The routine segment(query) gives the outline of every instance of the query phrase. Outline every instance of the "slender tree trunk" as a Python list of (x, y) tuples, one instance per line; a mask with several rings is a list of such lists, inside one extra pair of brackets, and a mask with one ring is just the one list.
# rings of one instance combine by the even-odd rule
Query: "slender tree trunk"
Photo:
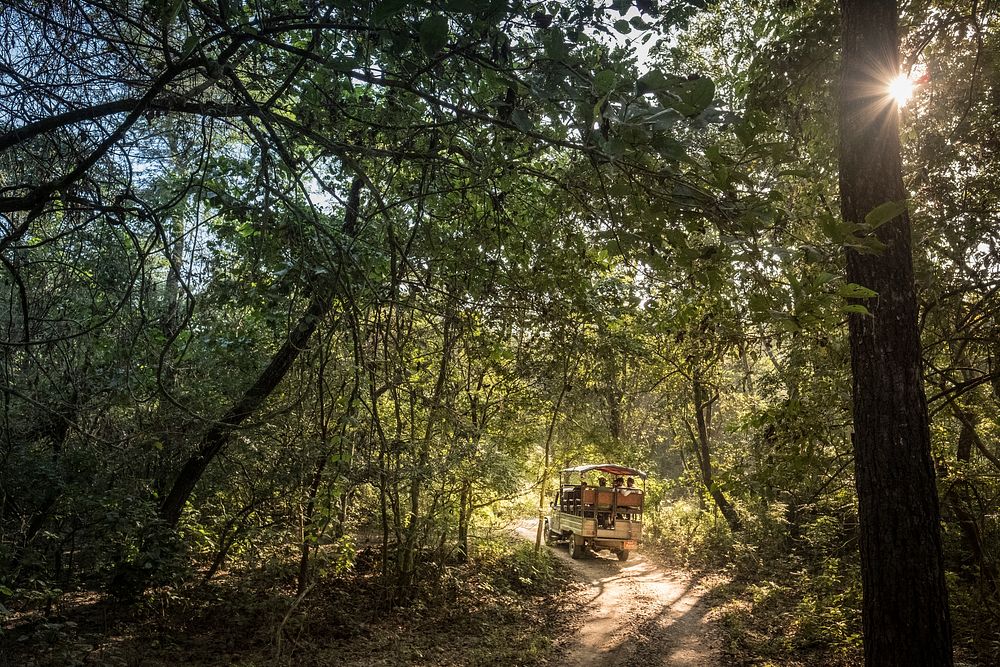
[(428, 412), (427, 421), (423, 435), (420, 441), (420, 448), (416, 465), (409, 486), (409, 507), (399, 578), (399, 590), (405, 595), (413, 581), (416, 565), (415, 559), (420, 523), (420, 500), (422, 487), (426, 482), (427, 469), (429, 464), (431, 446), (437, 423), (440, 417), (448, 371), (457, 334), (453, 336), (452, 331), (456, 326), (451, 304), (444, 316), (442, 354)]
[[(48, 488), (44, 499), (30, 520), (22, 535), (15, 545), (9, 562), (10, 572), (17, 573), (27, 550), (34, 539), (42, 530), (48, 521), (54, 508), (62, 493), (62, 484), (51, 484)], [(77, 398), (74, 394), (70, 411), (66, 416), (53, 414), (51, 425), (42, 431), (51, 440), (52, 458), (51, 462), (54, 468), (60, 465), (60, 456), (69, 432), (72, 421), (76, 419), (80, 410)]]
[[(858, 301), (872, 314), (852, 314), (849, 321), (853, 377), (855, 465), (859, 507), (865, 661), (870, 667), (952, 665), (951, 632), (940, 533), (940, 511), (932, 461), (913, 276), (909, 218), (905, 212), (871, 232), (885, 249), (874, 254), (847, 250), (847, 279), (876, 291), (879, 296)], [(887, 87), (898, 71), (897, 7), (894, 0), (841, 0), (843, 64), (840, 98), (840, 188), (844, 222), (864, 225), (867, 214), (885, 202), (902, 202), (906, 195), (901, 176), (898, 113)]]
[(707, 415), (711, 409), (711, 405), (714, 401), (708, 398), (707, 393), (700, 379), (700, 374), (696, 371), (692, 382), (697, 430), (697, 436), (694, 443), (702, 476), (702, 481), (732, 532), (739, 532), (742, 528), (741, 522), (736, 511), (714, 479), (711, 461), (711, 442), (709, 432), (709, 423)]
[[(296, 595), (301, 595), (306, 589), (308, 582), (310, 550), (313, 540), (319, 538), (313, 526), (313, 517), (315, 512), (316, 502), (326, 466), (329, 459), (329, 453), (325, 451), (317, 457), (308, 490), (308, 497), (303, 516), (303, 525), (297, 589)], [(327, 439), (327, 426), (323, 417), (321, 417), (322, 429), (321, 441), (326, 445)], [(322, 392), (320, 394), (322, 402)]]
[(458, 536), (458, 557), (460, 562), (464, 562), (468, 560), (469, 556), (469, 522), (471, 511), (471, 497), (472, 485), (470, 480), (466, 479), (462, 481), (459, 501)]
[[(970, 555), (972, 561), (979, 569), (981, 581), (989, 596), (1000, 599), (1000, 589), (996, 564), (989, 558), (985, 549), (979, 524), (973, 512), (973, 502), (974, 488), (968, 479), (959, 478), (954, 480), (945, 497), (958, 522), (964, 544)], [(970, 463), (972, 450), (975, 442), (979, 439), (974, 418), (952, 403), (952, 410), (961, 424), (956, 456), (957, 460), (966, 466)]]
[(563, 372), (559, 395), (553, 409), (546, 434), (546, 439), (544, 445), (544, 464), (540, 484), (537, 531), (534, 550), (536, 554), (540, 551), (544, 535), (545, 506), (548, 495), (548, 484), (550, 473), (554, 432), (565, 396), (569, 387), (570, 378), (569, 359), (564, 362)]
[[(183, 508), (208, 465), (228, 442), (233, 430), (241, 424), (261, 407), (285, 376), (307, 344), (320, 322), (328, 313), (332, 304), (331, 294), (325, 290), (313, 296), (308, 307), (287, 339), (257, 379), (219, 421), (212, 426), (204, 436), (196, 453), (184, 464), (160, 507), (160, 516), (167, 525), (176, 526)], [(344, 230), (353, 230), (356, 225), (363, 181), (358, 177), (354, 177), (345, 214)]]
[[(322, 451), (316, 458), (313, 471), (308, 488), (307, 500), (303, 515), (303, 527), (298, 578), (297, 595), (301, 595), (307, 589), (309, 574), (309, 561), (312, 544), (317, 544), (324, 529), (317, 529), (314, 519), (317, 502), (325, 471), (333, 452), (329, 445), (329, 428), (326, 404), (326, 372), (328, 351), (324, 350), (320, 356), (317, 372), (317, 389), (318, 421)], [(344, 412), (338, 419), (338, 447), (342, 455), (345, 432), (348, 419), (352, 413), (358, 390), (358, 376), (355, 374), (355, 382), (350, 392)], [(334, 481), (342, 474), (343, 457), (339, 456)], [(338, 395), (342, 395), (347, 386), (346, 379), (340, 386)]]
[(161, 329), (167, 337), (172, 337), (176, 332), (180, 322), (180, 284), (184, 255), (184, 237), (185, 231), (184, 206), (173, 215), (167, 249), (169, 264), (169, 268), (164, 286), (164, 308), (161, 317)]

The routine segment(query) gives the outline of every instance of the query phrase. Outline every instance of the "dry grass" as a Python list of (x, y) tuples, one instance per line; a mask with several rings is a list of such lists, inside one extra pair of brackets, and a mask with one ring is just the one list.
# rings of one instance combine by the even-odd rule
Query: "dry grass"
[(0, 667), (50, 667), (70, 665), (104, 665), (111, 667), (186, 665), (441, 665), (558, 665), (553, 639), (564, 632), (567, 615), (563, 602), (568, 584), (559, 564), (548, 558), (536, 564), (521, 544), (504, 544), (473, 564), (437, 566), (406, 605), (387, 606), (378, 579), (360, 557), (355, 568), (342, 574), (321, 576), (303, 599), (295, 599), (291, 563), (282, 568), (226, 575), (203, 586), (151, 591), (138, 606), (122, 607), (101, 595), (89, 591), (63, 595), (46, 615), (38, 610), (21, 610), (6, 620), (0, 642)]

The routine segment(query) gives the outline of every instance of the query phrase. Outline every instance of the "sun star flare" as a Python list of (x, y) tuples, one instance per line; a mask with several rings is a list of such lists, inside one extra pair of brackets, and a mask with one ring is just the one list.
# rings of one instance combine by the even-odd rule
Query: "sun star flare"
[(889, 83), (889, 94), (896, 102), (899, 108), (903, 108), (909, 102), (913, 95), (914, 91), (914, 82), (905, 75), (901, 74)]

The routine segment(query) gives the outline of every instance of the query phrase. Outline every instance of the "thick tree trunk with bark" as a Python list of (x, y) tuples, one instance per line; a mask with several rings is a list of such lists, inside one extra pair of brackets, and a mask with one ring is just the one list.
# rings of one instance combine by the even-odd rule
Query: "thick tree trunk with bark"
[[(856, 481), (859, 501), (865, 659), (868, 666), (952, 665), (951, 636), (940, 534), (940, 511), (932, 461), (913, 278), (909, 219), (905, 212), (871, 232), (885, 248), (876, 254), (847, 250), (848, 280), (876, 291), (878, 296), (860, 301), (872, 315), (852, 314), (849, 321), (853, 377)], [(840, 185), (844, 222), (863, 224), (868, 213), (885, 202), (902, 202), (906, 195), (901, 176), (898, 112), (887, 87), (898, 71), (897, 9), (894, 0), (841, 0), (843, 28), (843, 66), (840, 96)]]

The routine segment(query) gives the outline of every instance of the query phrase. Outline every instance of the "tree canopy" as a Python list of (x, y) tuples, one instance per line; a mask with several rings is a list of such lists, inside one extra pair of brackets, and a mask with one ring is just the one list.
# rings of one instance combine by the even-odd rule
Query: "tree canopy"
[[(866, 645), (870, 664), (886, 664), (877, 635), (910, 604), (938, 615), (937, 631), (910, 628), (942, 650), (986, 663), (997, 659), (1000, 453), (994, 442), (1000, 423), (997, 183), (997, 14), (992, 3), (808, 1), (494, 0), (11, 0), (0, 15), (0, 614), (79, 590), (99, 590), (123, 601), (275, 562), (289, 563), (297, 596), (371, 566), (373, 607), (409, 606), (442, 566), (482, 558), (490, 529), (547, 511), (558, 468), (607, 460), (649, 472), (644, 536), (679, 561), (780, 578), (799, 620), (786, 619), (791, 651), (821, 646), (850, 663)], [(885, 598), (922, 572), (938, 590), (935, 597)], [(888, 93), (897, 74), (912, 82), (912, 97), (901, 107)], [(880, 116), (864, 117), (863, 104), (878, 103)]]

